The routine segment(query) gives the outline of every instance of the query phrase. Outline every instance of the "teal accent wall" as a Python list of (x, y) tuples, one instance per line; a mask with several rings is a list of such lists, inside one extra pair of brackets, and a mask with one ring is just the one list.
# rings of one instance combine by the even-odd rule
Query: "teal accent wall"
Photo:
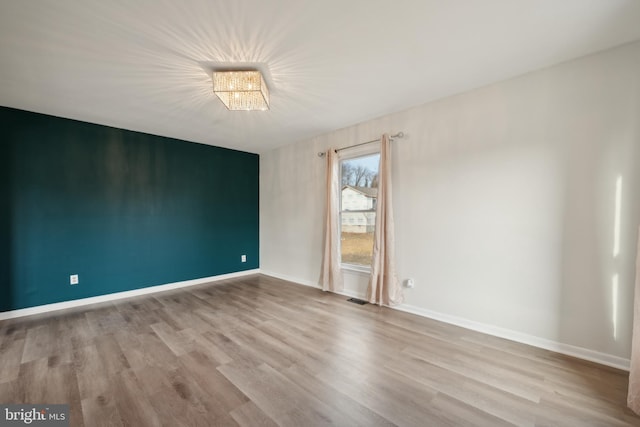
[[(7, 108), (0, 107), (0, 311), (23, 308), (258, 268), (259, 264), (259, 159), (258, 155)], [(80, 284), (73, 286), (69, 284), (70, 274), (79, 274)], [(247, 263), (241, 263), (241, 254), (247, 254)]]

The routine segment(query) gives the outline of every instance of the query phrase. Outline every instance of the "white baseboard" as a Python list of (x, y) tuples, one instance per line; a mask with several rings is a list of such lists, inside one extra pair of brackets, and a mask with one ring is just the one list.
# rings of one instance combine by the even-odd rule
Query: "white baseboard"
[(346, 296), (351, 298), (355, 298), (359, 299), (366, 300), (366, 295), (356, 291), (345, 289), (343, 289), (343, 290), (339, 292), (334, 292), (340, 295)]
[(154, 286), (91, 297), (49, 304), (4, 312), (0, 312), (0, 320), (3, 320), (44, 313), (93, 304), (111, 301), (143, 295), (188, 287), (209, 282), (213, 282), (255, 274), (260, 273), (259, 269), (249, 270), (196, 279)]
[[(406, 304), (402, 304), (391, 308), (483, 333), (586, 360), (627, 371), (630, 369), (630, 360), (609, 354), (558, 342), (491, 325), (437, 312), (419, 307)], [(9, 311), (0, 313), (0, 320), (10, 319), (88, 305), (183, 288), (200, 284), (230, 279), (259, 273), (301, 285), (321, 289), (318, 283), (312, 282), (273, 272), (255, 269), (244, 271), (178, 282), (148, 287), (98, 296)], [(361, 293), (350, 290), (335, 292), (341, 295), (363, 299), (365, 297)]]
[(260, 272), (261, 274), (279, 279), (291, 282), (297, 284), (316, 288), (321, 289), (319, 283), (301, 279), (290, 276), (285, 275), (261, 269)]
[(572, 345), (546, 339), (512, 330), (478, 322), (455, 316), (445, 314), (422, 308), (406, 304), (402, 304), (391, 308), (398, 310), (414, 314), (490, 335), (525, 344), (581, 359), (624, 370), (629, 371), (630, 367), (630, 360), (616, 356)]
[[(322, 289), (320, 285), (311, 281), (307, 281), (299, 279), (293, 277), (272, 272), (268, 271), (261, 270), (261, 274), (283, 280), (291, 282), (297, 284), (315, 288), (318, 289)], [(358, 292), (352, 290), (342, 289), (344, 290), (335, 293), (353, 298), (365, 299), (364, 295)]]
[[(585, 360), (628, 371), (630, 367), (630, 360), (616, 356), (568, 344), (557, 342), (516, 331), (437, 312), (419, 307), (405, 304), (390, 308), (428, 318), (494, 336), (552, 351)], [(317, 284), (276, 273), (263, 271), (260, 273), (303, 285), (319, 288)], [(349, 290), (343, 290), (337, 294), (363, 299), (367, 298), (360, 293)]]

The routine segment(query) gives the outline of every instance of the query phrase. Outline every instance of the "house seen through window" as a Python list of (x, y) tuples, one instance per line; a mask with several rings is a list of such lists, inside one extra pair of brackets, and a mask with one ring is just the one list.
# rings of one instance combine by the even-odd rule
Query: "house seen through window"
[(341, 175), (341, 201), (340, 205), (341, 261), (342, 265), (364, 268), (369, 268), (371, 264), (375, 226), (375, 215), (377, 196), (379, 157), (379, 153), (345, 159), (340, 161)]

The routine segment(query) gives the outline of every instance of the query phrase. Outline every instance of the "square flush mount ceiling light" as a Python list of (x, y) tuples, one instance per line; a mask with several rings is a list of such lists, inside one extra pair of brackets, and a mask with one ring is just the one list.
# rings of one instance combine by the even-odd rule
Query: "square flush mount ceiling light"
[(254, 70), (252, 71), (215, 71), (213, 74), (213, 84), (214, 92), (229, 110), (265, 110), (269, 109), (269, 92), (261, 73), (258, 71)]

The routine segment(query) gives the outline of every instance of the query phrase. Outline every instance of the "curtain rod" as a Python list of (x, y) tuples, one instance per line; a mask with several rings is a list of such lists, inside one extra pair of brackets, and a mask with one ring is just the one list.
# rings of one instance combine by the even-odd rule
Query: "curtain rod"
[[(338, 149), (334, 150), (337, 152), (359, 146), (372, 143), (379, 142), (381, 141), (381, 137), (373, 140), (360, 143), (351, 146), (345, 147)], [(390, 135), (390, 139), (399, 138), (403, 138), (405, 134), (401, 131), (391, 136)], [(319, 152), (318, 155), (319, 157), (323, 157), (327, 154), (324, 152)]]

